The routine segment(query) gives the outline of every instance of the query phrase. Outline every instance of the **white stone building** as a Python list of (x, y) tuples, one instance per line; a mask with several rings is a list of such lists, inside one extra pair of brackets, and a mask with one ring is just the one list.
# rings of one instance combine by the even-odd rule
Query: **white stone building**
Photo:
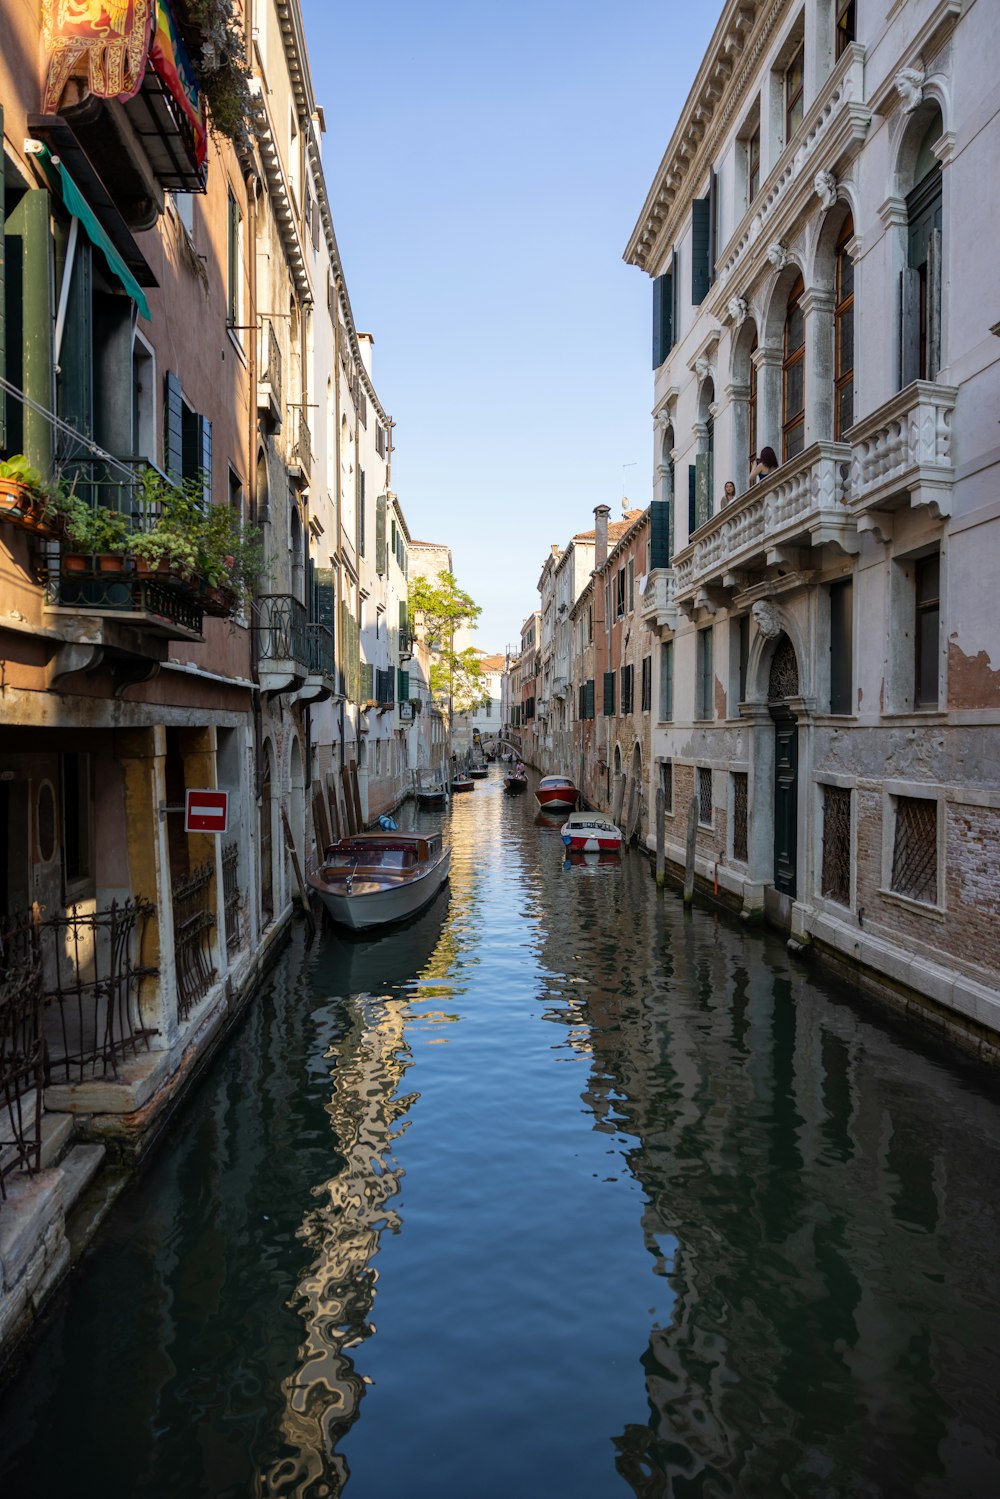
[[(1000, 543), (997, 302), (989, 245), (997, 232), (998, 196), (987, 189), (1000, 139), (991, 57), (995, 12), (950, 1), (728, 0), (626, 250), (626, 259), (653, 277), (655, 474), (650, 573), (642, 613), (660, 637), (659, 722), (653, 741), (668, 798), (668, 850), (681, 860), (688, 803), (698, 798), (698, 868), (751, 911), (765, 910), (795, 934), (977, 1026), (997, 1029), (1000, 705), (1000, 625), (988, 564)], [(752, 455), (773, 448), (778, 468), (748, 489)]]

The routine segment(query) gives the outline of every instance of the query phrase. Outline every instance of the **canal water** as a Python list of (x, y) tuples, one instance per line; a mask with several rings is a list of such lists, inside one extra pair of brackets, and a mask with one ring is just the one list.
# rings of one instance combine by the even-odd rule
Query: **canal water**
[(308, 947), (299, 931), (257, 1003), (141, 1180), (128, 1190), (70, 1280), (17, 1380), (0, 1398), (0, 1492), (18, 1499), (62, 1495), (123, 1499), (348, 1495), (348, 1499), (608, 1499), (615, 1496), (994, 1499), (1000, 1492), (1000, 1089), (997, 1078), (885, 1018), (849, 988), (792, 959), (779, 939), (656, 893), (647, 862), (633, 853), (618, 866), (565, 866), (556, 824), (537, 826), (532, 798), (506, 799), (495, 773), (443, 818), (455, 850), (451, 887), (422, 918), (372, 944), (324, 933)]

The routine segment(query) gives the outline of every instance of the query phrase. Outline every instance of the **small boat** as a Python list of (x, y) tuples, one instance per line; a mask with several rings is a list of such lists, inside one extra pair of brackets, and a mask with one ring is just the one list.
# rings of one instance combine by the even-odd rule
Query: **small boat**
[(569, 777), (553, 775), (541, 778), (535, 793), (536, 800), (543, 811), (571, 811), (576, 807), (579, 794), (575, 785)]
[(515, 772), (510, 772), (504, 775), (504, 788), (506, 793), (513, 795), (523, 793), (527, 788), (527, 777), (523, 774), (519, 775)]
[(447, 804), (447, 790), (440, 782), (432, 785), (418, 786), (416, 793), (416, 798), (419, 805), (425, 807), (440, 807)]
[(478, 780), (487, 778), (489, 773), (488, 765), (484, 764), (476, 764), (469, 767), (468, 773), (471, 778)]
[(475, 783), (468, 774), (461, 772), (456, 774), (452, 777), (451, 784), (451, 788), (452, 794), (456, 794), (471, 791), (475, 789)]
[(322, 866), (307, 879), (334, 921), (355, 930), (382, 926), (414, 915), (430, 903), (449, 876), (451, 850), (443, 845), (441, 834), (367, 833), (341, 839), (327, 846)]
[(599, 812), (574, 811), (570, 813), (559, 833), (567, 850), (588, 853), (619, 853), (622, 846), (622, 833), (609, 817)]

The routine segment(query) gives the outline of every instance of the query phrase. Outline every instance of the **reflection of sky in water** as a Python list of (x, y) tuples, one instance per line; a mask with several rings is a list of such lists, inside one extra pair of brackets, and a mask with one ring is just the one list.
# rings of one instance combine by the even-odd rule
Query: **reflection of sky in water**
[[(288, 957), (151, 1171), (122, 1201), (99, 1254), (75, 1273), (72, 1297), (0, 1418), (14, 1458), (0, 1461), (4, 1493), (70, 1493), (81, 1467), (102, 1473), (101, 1497), (175, 1495), (467, 1499), (794, 1495), (796, 1499), (998, 1495), (1000, 1127), (995, 1078), (903, 1041), (900, 1027), (790, 959), (782, 942), (657, 895), (646, 864), (631, 854), (617, 867), (570, 865), (528, 805), (488, 782), (454, 804), (452, 890), (415, 922), (372, 943), (326, 933), (301, 966)], [(99, 1411), (86, 1398), (95, 1357), (103, 1370)], [(57, 1419), (65, 1441), (41, 1440)]]

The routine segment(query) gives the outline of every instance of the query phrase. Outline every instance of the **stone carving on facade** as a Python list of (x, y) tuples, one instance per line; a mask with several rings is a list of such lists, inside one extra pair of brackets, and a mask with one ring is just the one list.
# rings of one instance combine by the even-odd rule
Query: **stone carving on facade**
[(903, 108), (905, 113), (913, 112), (921, 103), (923, 98), (923, 86), (926, 79), (926, 75), (922, 67), (902, 68), (895, 76), (894, 85), (903, 103)]
[(814, 179), (814, 189), (824, 208), (831, 209), (837, 201), (838, 189), (837, 179), (833, 173), (823, 169), (817, 173)]
[(751, 605), (751, 614), (761, 634), (767, 638), (776, 638), (782, 631), (782, 625), (779, 611), (776, 605), (767, 600), (758, 600)]
[(746, 319), (748, 312), (748, 304), (745, 298), (738, 296), (734, 296), (729, 299), (727, 306), (728, 318), (739, 328)]
[(767, 253), (767, 259), (778, 272), (782, 271), (788, 263), (788, 253), (787, 248), (781, 241), (775, 240), (769, 247)]
[(700, 382), (703, 382), (712, 377), (712, 369), (710, 361), (707, 357), (701, 357), (695, 361), (695, 372)]

